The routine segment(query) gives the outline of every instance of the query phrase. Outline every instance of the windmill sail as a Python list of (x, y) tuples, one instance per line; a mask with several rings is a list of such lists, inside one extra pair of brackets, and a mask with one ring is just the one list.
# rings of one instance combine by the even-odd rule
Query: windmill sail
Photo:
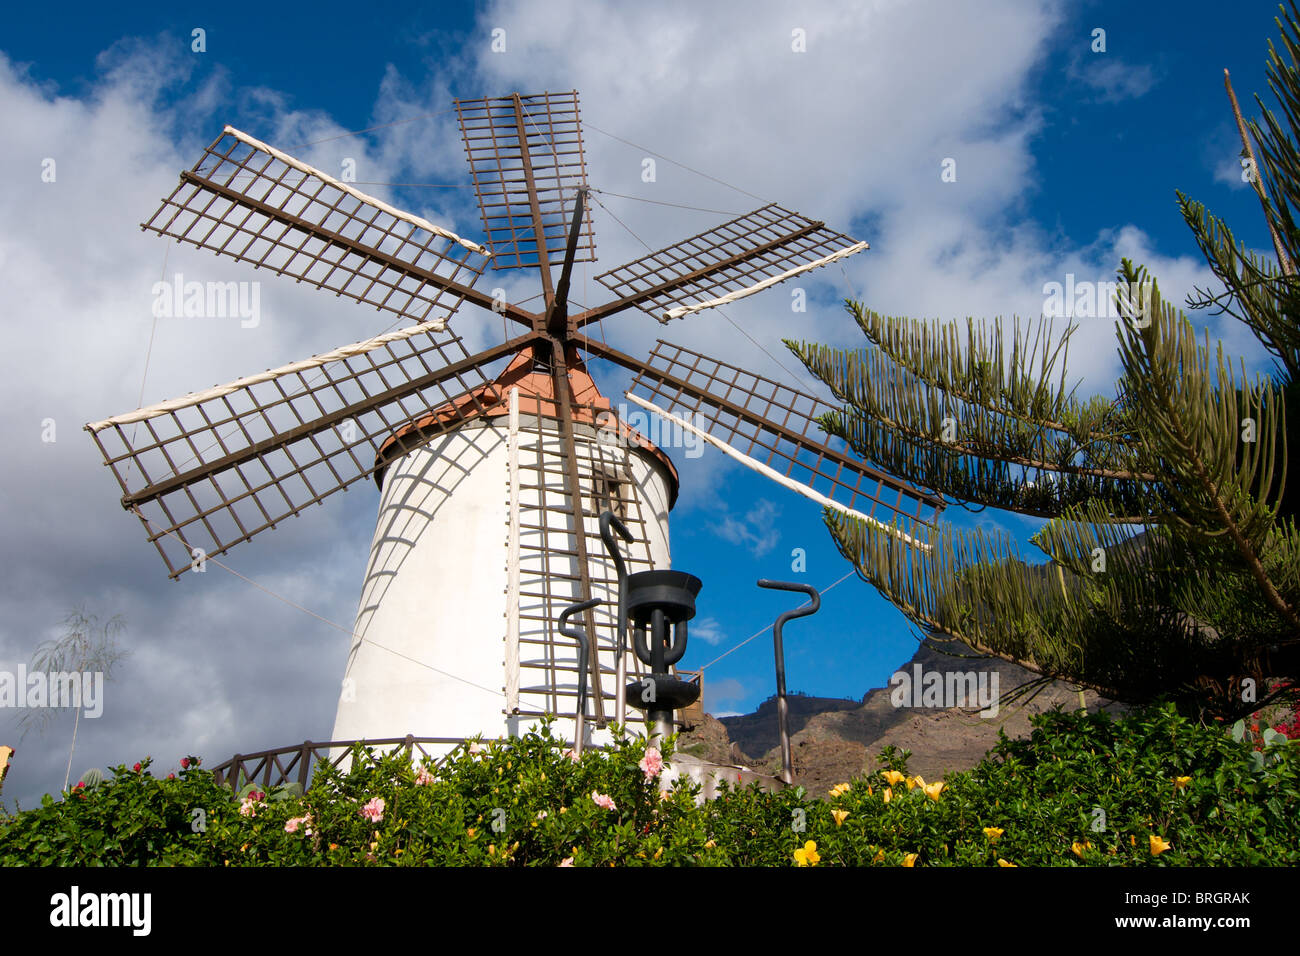
[(867, 244), (835, 232), (821, 223), (771, 204), (719, 226), (594, 277), (621, 298), (607, 306), (600, 306), (577, 318), (579, 328), (620, 309), (635, 306), (663, 321), (742, 297), (804, 272), (867, 249)]
[(443, 427), (473, 410), (473, 403), (455, 404), (452, 397), (487, 384), (482, 367), (517, 350), (521, 340), (513, 340), (474, 356), (467, 355), (459, 339), (425, 325), (385, 335), (225, 385), (87, 425), (123, 491), (122, 505), (139, 515), (173, 578), (190, 569), (199, 557), (216, 556), (377, 470), (381, 448), (396, 429), (432, 408), (450, 403), (455, 412)]
[(491, 307), (492, 298), (471, 288), (487, 263), (488, 250), (422, 218), (400, 211), (228, 125), (141, 228), (231, 257), (397, 315), (440, 328), (465, 299)]
[(841, 443), (832, 441), (817, 424), (818, 416), (836, 410), (820, 399), (749, 371), (680, 346), (658, 341), (645, 364), (591, 339), (583, 339), (592, 352), (624, 365), (636, 373), (628, 392), (693, 423), (709, 435), (785, 478), (804, 484), (827, 499), (899, 531), (913, 540), (923, 541), (944, 503), (939, 497), (906, 484), (854, 457)]
[[(537, 267), (564, 253), (570, 224), (564, 208), (576, 189), (588, 186), (577, 92), (559, 94), (517, 95), (455, 102), (472, 179), (495, 269)], [(595, 261), (595, 253), (590, 211), (585, 210), (574, 261)]]

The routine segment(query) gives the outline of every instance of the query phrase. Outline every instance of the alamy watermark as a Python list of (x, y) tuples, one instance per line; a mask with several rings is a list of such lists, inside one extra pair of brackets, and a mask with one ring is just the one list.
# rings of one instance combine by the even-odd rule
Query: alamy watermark
[(151, 293), (153, 297), (152, 314), (160, 318), (218, 318), (239, 317), (241, 328), (256, 328), (260, 323), (260, 281), (201, 282), (185, 280), (183, 274), (177, 272), (169, 282), (165, 280), (154, 283)]
[[(610, 410), (597, 415), (598, 439), (602, 444), (626, 447), (629, 441), (627, 434), (619, 427), (619, 423), (636, 431), (654, 446), (661, 448), (683, 448), (687, 459), (701, 458), (706, 440), (695, 431), (637, 408), (631, 409), (625, 404), (620, 404), (616, 413)], [(702, 432), (704, 427), (691, 420), (697, 413), (688, 413), (684, 420)]]
[(975, 672), (942, 671), (924, 671), (919, 663), (913, 665), (912, 674), (899, 670), (890, 677), (890, 700), (894, 707), (959, 708), (979, 707), (979, 717), (987, 719), (996, 717), (999, 711), (999, 674), (996, 670)]
[(35, 671), (28, 674), (26, 666), (20, 664), (17, 672), (0, 671), (0, 708), (12, 707), (33, 708), (84, 708), (83, 715), (91, 719), (100, 717), (103, 712), (103, 693), (105, 674), (101, 671), (68, 672), (64, 671), (49, 672)]
[(1074, 273), (1067, 273), (1064, 283), (1053, 281), (1045, 283), (1042, 290), (1044, 296), (1043, 315), (1048, 318), (1104, 318), (1115, 319), (1131, 316), (1137, 328), (1145, 328), (1150, 325), (1154, 310), (1154, 284), (1152, 280), (1126, 283), (1116, 281), (1098, 282), (1086, 280), (1076, 282)]
[(83, 892), (78, 885), (72, 885), (68, 893), (54, 893), (50, 899), (51, 910), (49, 918), (50, 926), (64, 928), (89, 927), (118, 927), (131, 929), (134, 936), (149, 936), (151, 931), (152, 895), (148, 892)]

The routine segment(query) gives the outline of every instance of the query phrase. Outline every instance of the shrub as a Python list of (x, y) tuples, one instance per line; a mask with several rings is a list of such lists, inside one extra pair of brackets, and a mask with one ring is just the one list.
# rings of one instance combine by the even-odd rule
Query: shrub
[(825, 800), (813, 800), (799, 787), (776, 793), (724, 788), (716, 800), (697, 805), (696, 788), (683, 781), (660, 794), (656, 767), (638, 736), (573, 760), (546, 725), (520, 739), (464, 745), (435, 769), (427, 760), (416, 766), (400, 751), (384, 754), (355, 747), (347, 770), (319, 766), (309, 791), (220, 786), (190, 757), (178, 774), (155, 779), (146, 758), (137, 770), (119, 766), (97, 787), (79, 786), (31, 811), (0, 820), (0, 865), (288, 865), (495, 866), (722, 865), (1280, 865), (1300, 863), (1300, 817), (1285, 811), (1300, 798), (1300, 762), (1294, 745), (1278, 732), (1252, 740), (1242, 727), (1201, 726), (1167, 708), (1154, 708), (1114, 721), (1104, 714), (1053, 712), (1035, 717), (1032, 737), (1014, 742), (1004, 737), (976, 768), (930, 783), (906, 773), (907, 754), (890, 750), (882, 759), (886, 769), (844, 783)]

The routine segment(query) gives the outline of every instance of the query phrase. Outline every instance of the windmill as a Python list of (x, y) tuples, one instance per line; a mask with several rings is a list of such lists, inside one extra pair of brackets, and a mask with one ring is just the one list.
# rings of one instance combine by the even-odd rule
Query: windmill
[[(814, 420), (832, 407), (809, 395), (726, 362), (662, 341), (642, 360), (585, 333), (588, 325), (637, 308), (665, 322), (733, 301), (867, 248), (818, 222), (771, 204), (596, 276), (615, 298), (579, 312), (569, 309), (572, 266), (596, 259), (578, 95), (572, 92), (456, 101), (458, 120), (482, 219), (483, 245), (393, 207), (228, 125), (142, 228), (372, 306), (410, 324), (298, 362), (87, 425), (122, 490), (122, 505), (138, 517), (174, 579), (372, 475), (380, 489), (380, 505), (334, 729), (334, 741), (417, 733), (454, 737), (515, 733), (542, 714), (572, 715), (579, 688), (577, 648), (555, 630), (565, 607), (598, 599), (578, 620), (594, 640), (589, 658), (590, 723), (599, 729), (622, 715), (622, 682), (643, 668), (617, 633), (615, 564), (601, 547), (599, 515), (611, 511), (631, 532), (625, 559), (628, 571), (669, 567), (668, 515), (677, 494), (677, 474), (668, 455), (618, 418), (585, 369), (589, 357), (610, 361), (635, 375), (628, 397), (790, 488), (919, 542), (943, 501), (889, 477), (831, 444)], [(544, 306), (534, 312), (475, 287), (486, 266), (538, 271)], [(467, 302), (513, 329), (500, 343), (471, 355), (447, 322)]]

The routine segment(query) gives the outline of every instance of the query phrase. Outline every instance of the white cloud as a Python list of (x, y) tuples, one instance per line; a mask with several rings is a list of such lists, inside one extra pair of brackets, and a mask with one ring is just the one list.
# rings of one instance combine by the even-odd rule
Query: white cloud
[(702, 703), (705, 712), (718, 716), (731, 715), (737, 713), (733, 708), (745, 700), (750, 692), (744, 683), (734, 678), (711, 679), (707, 677), (703, 682)]
[(1123, 62), (1111, 53), (1082, 55), (1072, 62), (1069, 72), (1071, 78), (1082, 82), (1095, 91), (1100, 102), (1113, 103), (1142, 97), (1155, 86), (1158, 80), (1156, 72), (1150, 64), (1133, 65)]
[(710, 524), (709, 529), (725, 540), (748, 548), (755, 557), (761, 557), (771, 551), (780, 540), (780, 531), (774, 523), (781, 511), (776, 504), (765, 499), (759, 499), (741, 518), (724, 511), (719, 521)]
[(715, 646), (721, 643), (727, 639), (727, 635), (723, 625), (714, 617), (704, 617), (691, 622), (689, 629), (689, 634), (692, 639), (698, 639)]

